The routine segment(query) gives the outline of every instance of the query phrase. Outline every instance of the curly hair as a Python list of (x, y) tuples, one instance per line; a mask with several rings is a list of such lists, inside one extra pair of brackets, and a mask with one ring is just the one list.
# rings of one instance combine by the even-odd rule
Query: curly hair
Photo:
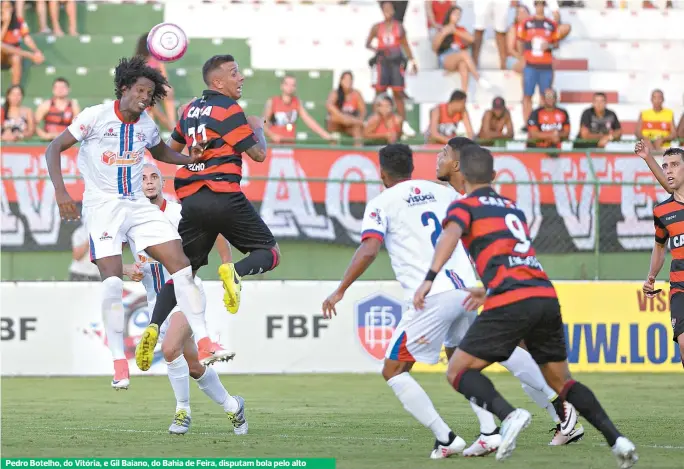
[(166, 86), (169, 86), (168, 82), (164, 76), (157, 70), (147, 65), (146, 58), (137, 56), (130, 59), (124, 58), (120, 59), (119, 64), (115, 69), (115, 94), (117, 99), (121, 99), (124, 87), (130, 88), (136, 83), (139, 78), (146, 78), (152, 81), (155, 86), (154, 91), (150, 105), (153, 106), (161, 99), (165, 98), (167, 94)]

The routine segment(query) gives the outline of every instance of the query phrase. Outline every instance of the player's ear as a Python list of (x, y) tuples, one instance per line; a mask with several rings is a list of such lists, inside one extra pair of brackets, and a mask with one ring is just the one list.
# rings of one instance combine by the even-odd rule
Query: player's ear
[(492, 171), (491, 181), (493, 182), (496, 178), (496, 173), (497, 175), (496, 171)]

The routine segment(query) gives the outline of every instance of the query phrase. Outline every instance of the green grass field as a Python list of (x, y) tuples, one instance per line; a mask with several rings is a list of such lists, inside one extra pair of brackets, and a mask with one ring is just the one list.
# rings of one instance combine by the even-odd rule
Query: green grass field
[[(224, 413), (191, 383), (192, 429), (185, 437), (169, 436), (167, 429), (175, 409), (175, 402), (166, 377), (133, 377), (129, 391), (115, 392), (109, 389), (109, 378), (2, 378), (2, 457), (335, 457), (338, 468), (361, 469), (412, 469), (430, 467), (488, 468), (499, 467), (493, 456), (482, 459), (452, 458), (446, 461), (426, 460), (433, 443), (432, 435), (408, 415), (379, 375), (284, 375), (262, 376), (223, 375), (222, 380), (229, 392), (246, 397), (250, 434), (240, 438), (233, 434)], [(636, 442), (641, 459), (637, 467), (648, 469), (682, 468), (684, 464), (684, 436), (679, 407), (683, 382), (681, 374), (584, 374), (577, 377), (593, 389), (619, 428)], [(506, 374), (492, 373), (495, 384), (515, 405), (527, 407), (534, 415), (532, 425), (521, 435), (516, 453), (503, 464), (509, 469), (564, 467), (588, 469), (615, 468), (616, 464), (602, 437), (584, 421), (586, 436), (582, 442), (566, 447), (549, 447), (551, 423), (546, 413), (537, 408), (523, 393), (517, 380)], [(453, 429), (470, 443), (478, 433), (476, 420), (467, 402), (450, 388), (441, 374), (416, 374), (417, 378), (431, 396), (438, 410)]]

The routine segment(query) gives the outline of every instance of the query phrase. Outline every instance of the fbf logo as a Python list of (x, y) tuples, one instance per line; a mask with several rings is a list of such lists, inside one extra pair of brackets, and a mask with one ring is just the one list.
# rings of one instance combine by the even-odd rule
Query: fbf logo
[(402, 304), (398, 301), (384, 294), (376, 294), (362, 300), (355, 305), (355, 323), (357, 331), (357, 336), (365, 351), (377, 360), (382, 360), (389, 345), (393, 334), (402, 316)]

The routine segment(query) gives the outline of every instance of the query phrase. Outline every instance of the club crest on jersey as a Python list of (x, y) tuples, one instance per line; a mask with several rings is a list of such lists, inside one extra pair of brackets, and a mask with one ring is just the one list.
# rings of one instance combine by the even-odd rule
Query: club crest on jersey
[(116, 132), (113, 128), (109, 128), (104, 134), (103, 137), (106, 138), (118, 138), (118, 132)]
[(382, 225), (382, 222), (381, 213), (380, 209), (374, 209), (370, 214), (370, 219), (377, 223), (378, 225)]
[(358, 339), (363, 348), (369, 355), (378, 360), (382, 360), (389, 345), (393, 334), (402, 316), (402, 303), (385, 294), (379, 293), (365, 298), (355, 304), (354, 316)]
[(142, 159), (144, 155), (144, 149), (140, 151), (127, 151), (120, 155), (117, 153), (111, 151), (107, 151), (103, 153), (101, 159), (104, 164), (110, 166), (132, 166), (139, 163)]
[(135, 133), (135, 135), (136, 141), (141, 142), (145, 141), (146, 136), (144, 132), (143, 131), (139, 131)]
[(421, 205), (433, 202), (436, 200), (434, 195), (430, 192), (423, 193), (418, 187), (411, 187), (409, 198), (405, 199), (409, 207), (410, 206)]

